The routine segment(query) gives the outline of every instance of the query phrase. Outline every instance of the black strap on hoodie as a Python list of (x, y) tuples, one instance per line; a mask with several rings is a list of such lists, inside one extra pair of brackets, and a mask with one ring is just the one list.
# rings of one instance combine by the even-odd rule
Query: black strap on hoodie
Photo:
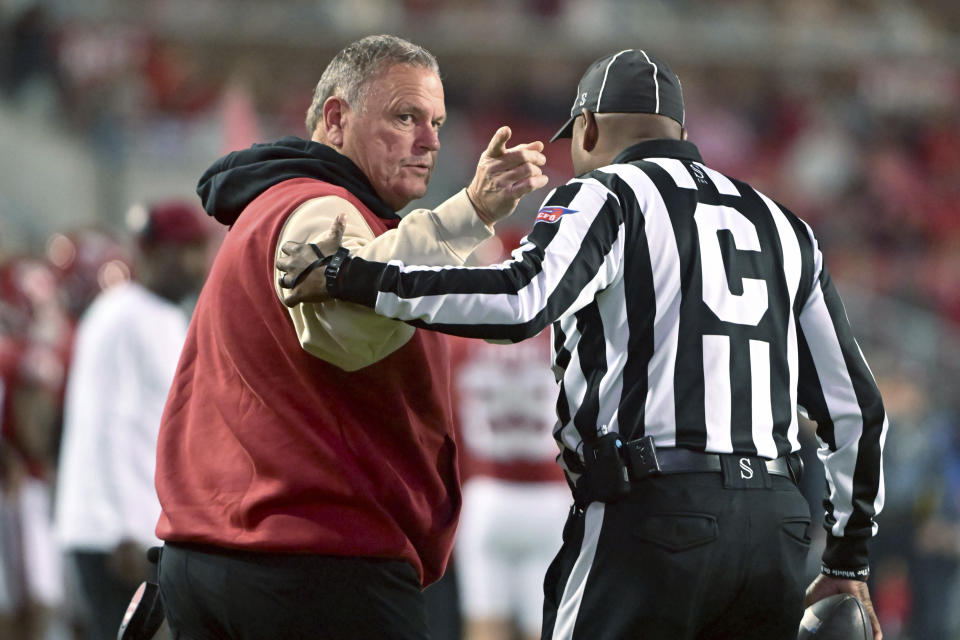
[(250, 148), (230, 153), (214, 162), (203, 174), (198, 183), (197, 192), (207, 213), (223, 224), (232, 225), (249, 203), (269, 188), (286, 180), (303, 177), (321, 180), (345, 188), (381, 219), (399, 220), (397, 213), (377, 195), (366, 175), (350, 159), (324, 144), (289, 136), (272, 143), (255, 144)]

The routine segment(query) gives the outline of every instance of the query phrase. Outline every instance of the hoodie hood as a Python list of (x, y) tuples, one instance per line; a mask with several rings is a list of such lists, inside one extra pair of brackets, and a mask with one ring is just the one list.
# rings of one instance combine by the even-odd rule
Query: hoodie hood
[(378, 197), (366, 175), (348, 158), (327, 145), (290, 136), (271, 143), (256, 144), (247, 149), (233, 152), (217, 160), (201, 176), (197, 188), (204, 210), (222, 224), (232, 225), (250, 202), (272, 186), (293, 178), (313, 178), (345, 188), (353, 194), (377, 216), (384, 219), (400, 219), (395, 211)]

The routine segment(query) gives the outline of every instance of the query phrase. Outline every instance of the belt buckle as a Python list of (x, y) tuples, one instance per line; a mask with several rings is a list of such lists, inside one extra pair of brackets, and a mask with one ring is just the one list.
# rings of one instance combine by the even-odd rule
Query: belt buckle
[(625, 446), (627, 467), (633, 480), (640, 480), (653, 475), (660, 475), (662, 472), (653, 437), (647, 436), (627, 442)]

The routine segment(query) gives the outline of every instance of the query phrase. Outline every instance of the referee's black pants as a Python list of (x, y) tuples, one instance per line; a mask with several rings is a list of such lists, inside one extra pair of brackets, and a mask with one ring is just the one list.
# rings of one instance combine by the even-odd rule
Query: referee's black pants
[(159, 583), (167, 620), (174, 640), (424, 640), (428, 638), (425, 604), (417, 574), (410, 564), (400, 561), (350, 557), (248, 553), (214, 548), (166, 544), (160, 559)]
[(584, 509), (574, 507), (565, 528), (563, 546), (548, 570), (545, 580), (543, 639), (604, 640), (795, 640), (803, 611), (810, 516), (808, 504), (790, 478), (770, 475), (771, 488), (724, 488), (724, 476), (719, 473), (690, 473), (652, 477), (636, 483), (627, 499), (611, 504), (592, 502)]

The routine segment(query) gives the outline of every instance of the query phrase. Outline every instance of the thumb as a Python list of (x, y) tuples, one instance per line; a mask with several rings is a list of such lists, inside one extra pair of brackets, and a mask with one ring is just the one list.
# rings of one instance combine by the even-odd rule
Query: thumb
[(338, 214), (337, 216), (323, 236), (323, 242), (332, 244), (335, 243), (337, 247), (340, 245), (345, 229), (345, 214)]
[(491, 139), (486, 151), (486, 155), (489, 157), (500, 157), (505, 151), (506, 143), (510, 138), (512, 134), (510, 127), (504, 126), (499, 128)]
[(330, 232), (340, 245), (345, 229), (346, 224), (345, 222), (346, 216), (342, 213), (337, 215), (331, 226)]
[(316, 243), (323, 255), (328, 256), (334, 253), (341, 246), (345, 228), (345, 214), (339, 214), (331, 224), (331, 225), (318, 239)]

